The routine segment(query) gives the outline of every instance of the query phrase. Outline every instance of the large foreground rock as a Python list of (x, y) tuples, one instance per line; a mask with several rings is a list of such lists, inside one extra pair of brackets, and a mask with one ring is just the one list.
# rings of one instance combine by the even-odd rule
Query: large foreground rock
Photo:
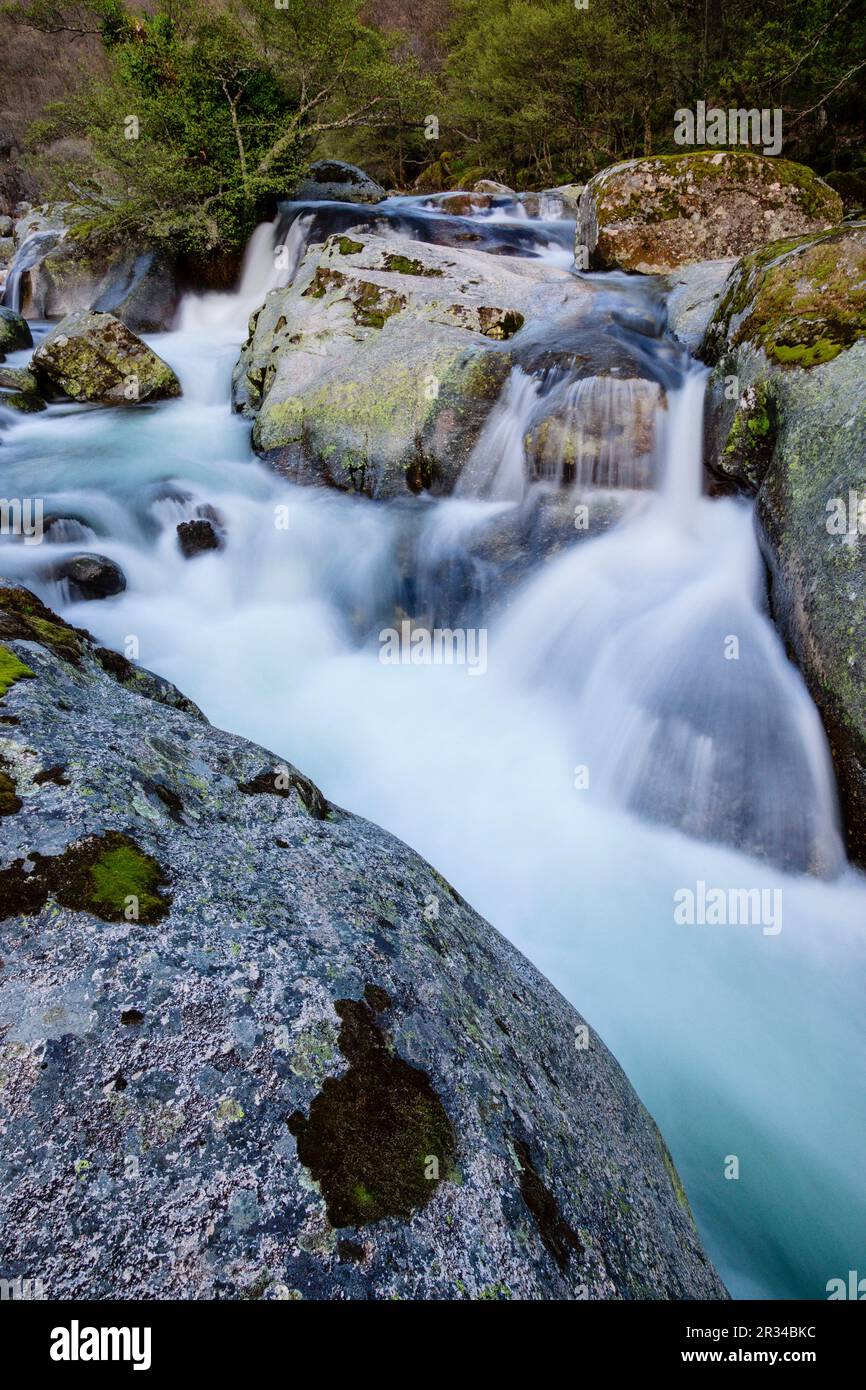
[(33, 355), (32, 367), (38, 378), (49, 387), (58, 389), (77, 401), (91, 401), (109, 404), (142, 402), (181, 395), (180, 384), (172, 369), (132, 332), (110, 314), (81, 310), (68, 315), (40, 344)]
[(576, 231), (576, 255), (581, 264), (581, 248), (586, 247), (593, 267), (660, 275), (692, 262), (741, 256), (777, 238), (815, 232), (839, 221), (843, 212), (840, 197), (808, 168), (785, 160), (730, 150), (654, 157), (629, 161), (604, 169), (588, 183), (580, 198)]
[(849, 852), (866, 863), (866, 503), (866, 415), (866, 224), (845, 225), (826, 234), (776, 243), (744, 259), (734, 273), (709, 328), (704, 353), (714, 365), (707, 408), (707, 460), (721, 484), (757, 495), (756, 513), (761, 543), (770, 570), (772, 611), (804, 674), (827, 728), (842, 796)]
[(330, 805), (313, 783), (263, 749), (212, 728), (172, 690), (68, 628), (23, 590), (0, 589), (5, 815), (2, 820), (0, 1047), (0, 1277), (41, 1277), (47, 1297), (276, 1298), (721, 1298), (725, 1292), (705, 1257), (664, 1142), (614, 1059), (563, 998), (417, 855), (385, 832)]
[[(421, 491), (450, 492), (465, 468), (514, 365), (534, 370), (567, 366), (578, 375), (642, 377), (647, 369), (605, 331), (593, 287), (541, 261), (431, 245), (400, 236), (351, 232), (309, 248), (290, 288), (271, 292), (254, 320), (234, 375), (234, 404), (254, 418), (253, 445), (279, 471), (299, 481), (314, 481), (379, 498)], [(579, 422), (570, 404), (550, 397), (540, 416), (562, 407), (556, 433), (541, 440), (533, 421), (531, 445), (541, 473), (566, 475), (579, 453), (588, 458), (594, 446), (592, 413)], [(544, 325), (542, 334), (521, 334), (524, 323)], [(551, 325), (562, 322), (561, 342)]]

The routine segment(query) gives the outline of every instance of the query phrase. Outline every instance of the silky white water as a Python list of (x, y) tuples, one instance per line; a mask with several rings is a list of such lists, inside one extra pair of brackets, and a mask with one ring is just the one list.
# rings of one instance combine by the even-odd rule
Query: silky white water
[[(763, 583), (749, 506), (700, 497), (701, 371), (687, 372), (669, 398), (659, 491), (634, 493), (619, 525), (546, 561), (481, 616), (488, 631), (488, 673), (473, 679), (466, 667), (382, 664), (375, 632), (393, 613), (398, 550), (411, 521), (419, 574), (466, 553), (467, 539), (520, 504), (520, 449), (503, 400), (479, 492), (441, 501), (380, 504), (279, 481), (249, 453), (249, 425), (228, 410), (229, 378), (256, 285), (233, 308), (225, 299), (187, 304), (180, 331), (151, 340), (182, 377), (183, 399), (132, 411), (60, 407), (4, 425), (2, 448), (5, 494), (44, 497), (46, 512), (77, 518), (84, 530), (64, 545), (4, 545), (2, 571), (31, 583), (48, 603), (120, 650), (134, 635), (141, 663), (170, 678), (218, 724), (253, 738), (311, 775), (331, 800), (381, 823), (418, 849), (571, 999), (614, 1052), (665, 1134), (711, 1256), (735, 1296), (824, 1297), (827, 1280), (862, 1266), (866, 1253), (866, 1102), (863, 1085), (866, 884), (841, 861), (831, 770), (820, 722), (763, 609)], [(674, 895), (699, 885), (780, 893), (781, 926), (679, 924)], [(128, 577), (126, 593), (99, 603), (70, 603), (64, 587), (41, 577), (48, 561), (86, 548), (112, 557)], [(185, 561), (174, 528), (202, 502), (217, 507), (227, 522), (227, 549)], [(518, 383), (517, 418), (538, 387)], [(816, 873), (786, 871), (791, 850)], [(274, 523), (287, 505), (288, 530)]]

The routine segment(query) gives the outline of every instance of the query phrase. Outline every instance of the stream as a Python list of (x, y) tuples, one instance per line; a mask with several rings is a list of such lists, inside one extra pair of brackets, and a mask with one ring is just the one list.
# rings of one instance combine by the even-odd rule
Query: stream
[[(395, 198), (370, 210), (339, 204), (293, 206), (253, 235), (238, 293), (186, 299), (175, 331), (147, 338), (182, 380), (182, 399), (128, 409), (56, 404), (30, 417), (0, 410), (0, 448), (6, 497), (39, 495), (55, 523), (42, 546), (5, 543), (2, 573), (25, 582), (66, 618), (171, 680), (217, 724), (263, 744), (313, 778), (329, 799), (386, 827), (422, 853), (573, 1002), (611, 1049), (666, 1136), (709, 1253), (734, 1297), (825, 1298), (827, 1280), (866, 1269), (866, 1089), (863, 1085), (866, 883), (844, 860), (831, 762), (819, 717), (771, 622), (750, 504), (702, 495), (702, 420), (706, 372), (665, 331), (663, 298), (652, 279), (586, 275), (667, 394), (666, 409), (653, 402), (646, 458), (610, 454), (533, 480), (525, 463), (525, 434), (544, 411), (624, 417), (649, 407), (634, 382), (514, 367), (453, 496), (376, 502), (282, 480), (253, 457), (249, 422), (230, 411), (229, 381), (251, 310), (293, 273), (308, 241), (360, 224), (454, 245), (470, 226), (478, 248), (570, 265), (573, 224), (544, 205), (539, 218), (510, 203), (471, 217), (448, 216), (433, 198)], [(401, 614), (424, 612), (432, 624), (484, 631), (484, 666), (383, 662), (378, 634)], [(114, 559), (128, 579), (125, 593), (98, 603), (71, 602), (68, 588), (47, 575), (48, 561), (91, 549)], [(675, 905), (714, 889), (752, 894), (763, 903), (761, 921), (725, 926), (698, 909), (687, 923)], [(545, 519), (564, 499), (566, 507), (616, 504), (612, 526), (545, 548)], [(206, 504), (227, 521), (227, 548), (187, 561), (180, 553), (174, 528)], [(486, 539), (506, 525), (527, 540), (520, 566)], [(274, 270), (274, 239), (289, 247), (288, 266)]]

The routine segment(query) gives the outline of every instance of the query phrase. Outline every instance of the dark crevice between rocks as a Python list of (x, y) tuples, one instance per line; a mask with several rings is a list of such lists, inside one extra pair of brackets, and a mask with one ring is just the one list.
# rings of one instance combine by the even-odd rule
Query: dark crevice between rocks
[[(71, 910), (85, 911), (105, 921), (121, 921), (127, 919), (145, 923), (155, 923), (168, 913), (172, 899), (164, 894), (165, 873), (157, 861), (145, 853), (126, 835), (112, 831), (71, 844), (61, 855), (46, 857), (33, 852), (27, 861), (19, 859), (0, 873), (0, 919), (38, 913), (50, 898)], [(24, 868), (26, 861), (34, 866), (29, 871)]]
[(515, 1140), (514, 1148), (521, 1166), (520, 1185), (521, 1194), (535, 1221), (544, 1244), (561, 1271), (565, 1272), (572, 1254), (583, 1256), (584, 1248), (577, 1234), (565, 1219), (554, 1195), (540, 1177), (532, 1161), (528, 1146), (523, 1140)]
[(296, 791), (310, 816), (324, 821), (329, 815), (329, 804), (321, 792), (311, 780), (303, 776), (295, 770), (286, 770), (278, 767), (274, 769), (266, 768), (247, 781), (237, 783), (238, 790), (246, 795), (255, 795), (266, 794), (289, 798)]
[(378, 1016), (390, 1006), (390, 998), (381, 987), (367, 985), (364, 1000), (342, 999), (334, 1004), (341, 1021), (339, 1045), (350, 1066), (340, 1078), (327, 1078), (310, 1106), (308, 1119), (298, 1110), (288, 1118), (288, 1127), (297, 1139), (298, 1158), (320, 1185), (332, 1227), (360, 1226), (389, 1217), (406, 1218), (427, 1204), (452, 1165), (457, 1142), (448, 1115), (426, 1072), (410, 1064), (391, 1051)]

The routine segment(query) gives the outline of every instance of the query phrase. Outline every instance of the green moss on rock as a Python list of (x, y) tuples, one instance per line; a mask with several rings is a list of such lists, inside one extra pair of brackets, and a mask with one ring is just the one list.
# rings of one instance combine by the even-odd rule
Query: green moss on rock
[(23, 662), (5, 645), (0, 644), (0, 698), (6, 694), (13, 684), (22, 679), (34, 678), (34, 672)]
[(618, 268), (646, 273), (666, 273), (681, 265), (750, 253), (769, 239), (816, 232), (841, 220), (842, 200), (807, 167), (787, 161), (738, 150), (706, 150), (634, 160), (604, 170), (590, 181), (582, 196), (578, 215), (577, 246), (588, 248), (596, 269)]
[(88, 912), (106, 921), (134, 920), (145, 923), (157, 922), (167, 914), (172, 900), (161, 891), (165, 880), (164, 871), (156, 860), (142, 851), (130, 837), (118, 832), (111, 831), (73, 843), (61, 855), (46, 857), (33, 853), (27, 861), (17, 860), (0, 874), (0, 918), (36, 914), (50, 898), (71, 910)]
[(0, 405), (22, 414), (37, 413), (46, 408), (45, 401), (37, 395), (33, 395), (22, 392), (0, 393)]
[(351, 1065), (340, 1078), (327, 1078), (311, 1105), (308, 1118), (295, 1111), (287, 1122), (297, 1140), (298, 1156), (321, 1187), (332, 1227), (359, 1226), (391, 1216), (405, 1218), (427, 1204), (452, 1163), (456, 1142), (450, 1120), (427, 1074), (390, 1051), (377, 1016), (388, 995), (368, 992), (370, 1002), (343, 998), (334, 1005), (342, 1023), (339, 1039), (340, 1048)]
[(10, 774), (4, 769), (0, 768), (0, 817), (16, 814), (21, 808), (22, 803), (17, 794), (16, 783)]
[(73, 628), (49, 609), (33, 594), (26, 590), (9, 587), (0, 587), (0, 638), (30, 640), (48, 648), (63, 659), (74, 665), (80, 664), (84, 642), (89, 635), (82, 630)]
[(723, 450), (719, 469), (725, 476), (750, 492), (756, 492), (771, 463), (777, 435), (777, 417), (775, 400), (770, 382), (760, 381), (745, 390), (740, 399)]
[(426, 266), (422, 261), (391, 252), (384, 257), (384, 268), (392, 272), (407, 275), (435, 277), (441, 277), (443, 273), (441, 269)]
[(0, 354), (28, 348), (32, 346), (33, 340), (29, 327), (25, 319), (20, 315), (8, 308), (0, 306)]
[(744, 258), (736, 270), (710, 324), (704, 353), (709, 361), (718, 360), (722, 353), (745, 342), (764, 350), (768, 358), (782, 366), (808, 368), (831, 361), (866, 333), (866, 223), (855, 223), (810, 236), (777, 241)]

